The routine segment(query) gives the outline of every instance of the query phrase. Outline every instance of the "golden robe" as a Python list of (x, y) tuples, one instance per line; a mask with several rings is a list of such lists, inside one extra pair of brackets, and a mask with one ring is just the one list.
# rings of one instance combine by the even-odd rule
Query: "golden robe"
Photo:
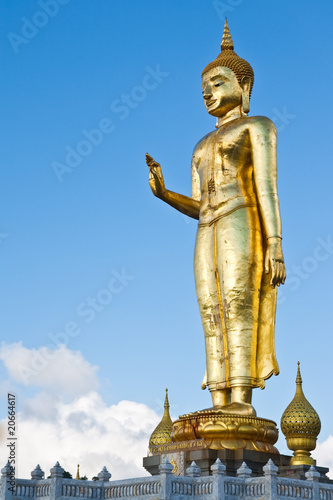
[(276, 301), (277, 290), (270, 286), (270, 274), (265, 274), (264, 263), (267, 239), (271, 237), (281, 237), (281, 228), (276, 181), (276, 132), (274, 124), (265, 117), (247, 117), (230, 121), (206, 136), (195, 147), (192, 164), (192, 198), (200, 201), (200, 212), (194, 260), (196, 291), (205, 336), (206, 362), (207, 367), (205, 384), (212, 390), (239, 386), (264, 387), (264, 380), (279, 372), (275, 355), (274, 336)]

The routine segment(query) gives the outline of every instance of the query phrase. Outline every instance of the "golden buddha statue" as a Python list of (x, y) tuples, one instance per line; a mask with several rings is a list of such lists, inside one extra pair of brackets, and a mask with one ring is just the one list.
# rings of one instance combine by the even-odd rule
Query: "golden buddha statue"
[(285, 281), (286, 273), (281, 244), (281, 226), (277, 188), (276, 145), (276, 129), (272, 121), (263, 116), (249, 117), (249, 104), (254, 78), (252, 67), (235, 53), (232, 39), (226, 20), (221, 47), (221, 52), (215, 60), (206, 66), (202, 74), (203, 100), (208, 113), (217, 118), (216, 130), (209, 133), (198, 142), (194, 149), (192, 160), (192, 191), (191, 198), (165, 189), (161, 167), (148, 153), (145, 158), (149, 168), (149, 183), (154, 195), (186, 215), (199, 220), (195, 247), (194, 266), (197, 297), (205, 336), (206, 360), (206, 373), (201, 387), (210, 389), (214, 408), (228, 414), (256, 415), (252, 403), (252, 388), (258, 387), (264, 388), (265, 380), (280, 371), (275, 357), (274, 334), (277, 287)]

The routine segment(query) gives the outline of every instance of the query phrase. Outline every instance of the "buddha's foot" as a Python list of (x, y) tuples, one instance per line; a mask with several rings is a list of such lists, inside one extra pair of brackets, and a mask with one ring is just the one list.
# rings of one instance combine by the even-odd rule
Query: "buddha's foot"
[(214, 407), (213, 410), (217, 411), (218, 413), (229, 414), (234, 414), (241, 415), (252, 416), (256, 417), (257, 414), (256, 411), (252, 405), (247, 403), (233, 402), (233, 403), (223, 406)]

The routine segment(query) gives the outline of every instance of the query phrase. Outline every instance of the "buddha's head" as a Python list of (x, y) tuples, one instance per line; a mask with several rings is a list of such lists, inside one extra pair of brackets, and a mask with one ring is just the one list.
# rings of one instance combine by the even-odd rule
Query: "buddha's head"
[(221, 46), (221, 52), (216, 59), (207, 65), (202, 72), (202, 84), (204, 101), (207, 111), (212, 115), (218, 117), (224, 116), (233, 109), (241, 106), (244, 113), (249, 113), (249, 102), (254, 81), (254, 73), (250, 64), (235, 53), (234, 48), (227, 21), (226, 19)]

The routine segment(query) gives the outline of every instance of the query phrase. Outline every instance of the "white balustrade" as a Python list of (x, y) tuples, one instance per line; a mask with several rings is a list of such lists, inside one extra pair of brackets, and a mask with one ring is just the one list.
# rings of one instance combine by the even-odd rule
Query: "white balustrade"
[(172, 465), (166, 460), (160, 467), (160, 474), (156, 476), (116, 481), (109, 481), (111, 474), (104, 468), (98, 476), (100, 480), (96, 481), (87, 481), (62, 478), (63, 470), (58, 463), (51, 469), (51, 477), (44, 479), (44, 473), (38, 465), (32, 473), (32, 480), (16, 479), (15, 492), (10, 491), (11, 482), (8, 465), (1, 470), (0, 489), (0, 500), (24, 500), (28, 499), (49, 500), (69, 500), (76, 499), (87, 500), (94, 499), (183, 500), (187, 498), (195, 500), (273, 500), (294, 500), (298, 499), (317, 500), (333, 500), (333, 484), (320, 481), (320, 474), (312, 467), (306, 474), (306, 480), (295, 479), (286, 477), (279, 477), (277, 467), (270, 460), (264, 468), (264, 475), (259, 477), (253, 477), (250, 469), (243, 463), (237, 472), (237, 477), (227, 476), (224, 465), (218, 460), (211, 468), (212, 476), (200, 476), (200, 470), (194, 462), (186, 470), (187, 476), (177, 476), (172, 474)]

